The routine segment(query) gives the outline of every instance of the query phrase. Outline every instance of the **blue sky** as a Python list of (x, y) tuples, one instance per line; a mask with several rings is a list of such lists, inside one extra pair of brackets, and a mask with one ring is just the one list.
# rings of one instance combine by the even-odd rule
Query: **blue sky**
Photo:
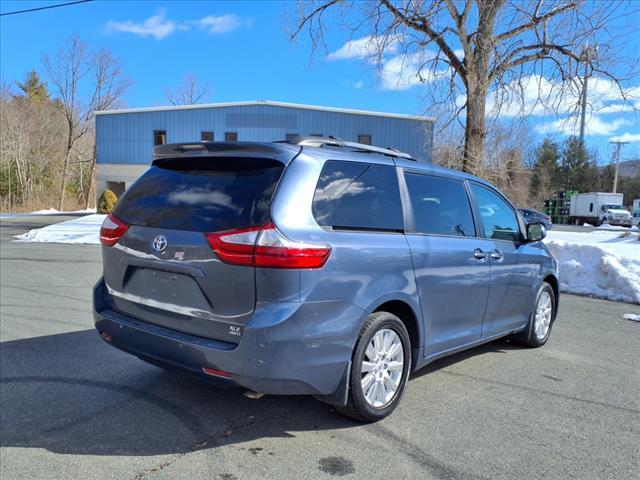
[[(304, 34), (296, 45), (289, 42), (287, 32), (291, 30), (295, 4), (283, 2), (206, 2), (96, 1), (88, 3), (31, 13), (2, 17), (0, 21), (0, 61), (2, 78), (6, 81), (21, 80), (30, 69), (42, 70), (41, 58), (74, 33), (93, 46), (107, 46), (123, 63), (124, 68), (135, 83), (125, 98), (128, 106), (139, 107), (166, 104), (165, 90), (176, 87), (186, 74), (192, 74), (210, 87), (209, 101), (217, 102), (261, 99), (412, 114), (429, 113), (429, 105), (424, 98), (423, 87), (406, 74), (397, 72), (398, 57), (391, 52), (378, 71), (363, 58), (366, 42), (345, 43), (349, 40), (341, 31), (328, 32), (329, 56), (320, 50), (314, 57)], [(597, 152), (601, 163), (609, 162), (611, 149), (607, 142), (613, 137), (633, 141), (623, 149), (623, 158), (640, 157), (640, 114), (622, 107), (611, 86), (602, 79), (593, 84), (593, 102), (605, 109), (590, 115), (587, 144)], [(571, 123), (546, 114), (543, 108), (536, 107), (530, 119), (531, 130), (538, 139), (549, 134), (559, 139), (575, 129)], [(58, 3), (35, 0), (28, 2), (0, 1), (0, 10), (4, 12)], [(630, 57), (639, 56), (640, 39), (640, 35), (622, 47)], [(626, 84), (638, 94), (637, 106), (640, 107), (640, 77)], [(640, 13), (625, 22), (640, 23)]]

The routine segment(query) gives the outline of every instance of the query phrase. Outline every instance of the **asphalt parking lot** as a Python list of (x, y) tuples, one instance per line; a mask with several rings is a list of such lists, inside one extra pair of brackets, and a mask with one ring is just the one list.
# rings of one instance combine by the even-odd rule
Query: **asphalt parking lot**
[(191, 377), (165, 372), (107, 346), (93, 330), (90, 292), (101, 271), (99, 246), (13, 243), (10, 236), (66, 217), (18, 217), (0, 221), (0, 476), (3, 480), (44, 478), (59, 479), (255, 479), (345, 478), (426, 479), (611, 479), (640, 478), (640, 323), (622, 319), (623, 313), (640, 313), (638, 306), (563, 295), (559, 317), (548, 345), (540, 349), (522, 349), (502, 340), (434, 363), (413, 376), (402, 404), (390, 418), (376, 424), (360, 425), (338, 415), (327, 405), (306, 397), (265, 397), (257, 401), (244, 398), (240, 389), (223, 389)]

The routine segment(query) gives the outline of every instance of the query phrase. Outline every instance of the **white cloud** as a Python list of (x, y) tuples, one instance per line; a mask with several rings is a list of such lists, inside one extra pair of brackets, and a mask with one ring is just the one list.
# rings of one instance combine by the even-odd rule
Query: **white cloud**
[(444, 68), (433, 70), (433, 65), (425, 65), (425, 63), (435, 58), (435, 54), (430, 51), (427, 50), (417, 53), (405, 55), (398, 55), (383, 61), (379, 75), (380, 75), (381, 88), (387, 90), (405, 90), (420, 84), (431, 82), (439, 78), (451, 75), (451, 70)]
[(175, 31), (177, 27), (175, 22), (165, 18), (165, 11), (160, 11), (159, 13), (141, 22), (126, 21), (122, 22), (108, 21), (106, 26), (108, 31), (117, 32), (123, 32), (130, 33), (144, 37), (153, 37), (157, 40), (161, 40)]
[(411, 56), (399, 55), (391, 58), (383, 63), (380, 73), (381, 88), (388, 90), (405, 90), (420, 83), (421, 78), (417, 74), (420, 65), (417, 59)]
[[(442, 66), (433, 71), (433, 65), (425, 65), (426, 62), (435, 58), (435, 53), (427, 49), (420, 52), (397, 54), (400, 46), (401, 37), (366, 36), (361, 38), (348, 41), (337, 50), (327, 56), (328, 61), (343, 60), (364, 59), (375, 64), (379, 71), (380, 88), (384, 90), (406, 90), (418, 85), (433, 81), (439, 77), (452, 74), (442, 61)], [(464, 58), (464, 52), (456, 49), (455, 54), (460, 58)], [(362, 84), (353, 86), (360, 88)], [(381, 58), (377, 57), (382, 53)]]
[(398, 47), (398, 39), (389, 39), (385, 37), (375, 36), (366, 36), (359, 39), (347, 41), (344, 45), (334, 52), (327, 55), (327, 60), (339, 60), (362, 59), (369, 58), (375, 56), (380, 50), (384, 50), (384, 53), (393, 53), (397, 51)]
[(247, 22), (243, 19), (233, 14), (229, 14), (225, 15), (209, 15), (204, 17), (197, 21), (199, 27), (211, 34), (222, 34), (231, 32), (243, 26)]
[(174, 21), (166, 18), (164, 10), (160, 10), (157, 14), (141, 22), (136, 22), (129, 20), (120, 22), (116, 21), (108, 21), (106, 25), (106, 31), (131, 33), (145, 38), (150, 37), (160, 40), (170, 35), (176, 31), (181, 31), (190, 30), (194, 25), (210, 34), (223, 34), (231, 32), (246, 25), (250, 25), (250, 20), (233, 14), (221, 15), (209, 15), (197, 20)]
[[(559, 83), (538, 75), (530, 75), (508, 84), (506, 92), (502, 90), (489, 95), (487, 106), (487, 112), (491, 115), (497, 115), (510, 117), (524, 115), (569, 114), (578, 110), (580, 102), (580, 90), (575, 88), (565, 88)], [(640, 104), (640, 87), (633, 87), (625, 89), (624, 96), (614, 81), (601, 78), (590, 78), (588, 85), (588, 111), (600, 114), (630, 112)], [(627, 101), (623, 98), (627, 95)]]
[(361, 89), (363, 87), (364, 83), (362, 80), (360, 80), (353, 83), (353, 87), (357, 89)]
[[(535, 128), (538, 133), (545, 134), (579, 135), (580, 126), (579, 119), (576, 115), (572, 117), (564, 118), (555, 120), (537, 125)], [(593, 116), (585, 121), (585, 135), (604, 136), (611, 135), (622, 126), (631, 124), (629, 120), (622, 118), (618, 118), (607, 122), (598, 116)]]
[(624, 133), (624, 134), (616, 136), (610, 138), (609, 141), (614, 142), (640, 142), (640, 133), (634, 133), (636, 134), (628, 133)]

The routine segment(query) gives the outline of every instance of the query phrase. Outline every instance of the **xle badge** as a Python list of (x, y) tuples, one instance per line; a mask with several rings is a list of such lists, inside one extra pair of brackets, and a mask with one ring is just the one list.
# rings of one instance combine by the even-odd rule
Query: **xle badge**
[(243, 327), (230, 325), (229, 328), (228, 334), (235, 336), (239, 336), (238, 337), (242, 335), (242, 328)]

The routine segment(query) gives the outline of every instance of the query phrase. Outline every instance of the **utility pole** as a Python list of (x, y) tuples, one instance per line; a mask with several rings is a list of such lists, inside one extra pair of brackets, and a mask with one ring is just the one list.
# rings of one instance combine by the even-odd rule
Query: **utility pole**
[(581, 146), (584, 146), (584, 139), (586, 116), (587, 99), (588, 83), (588, 78), (589, 74), (588, 69), (588, 61), (585, 64), (585, 71), (581, 99), (581, 118), (579, 140)]
[(598, 54), (598, 46), (592, 47), (587, 43), (583, 48), (581, 54), (581, 59), (585, 64), (583, 84), (581, 95), (581, 117), (579, 141), (582, 147), (584, 147), (584, 138), (586, 118), (587, 97), (588, 87), (588, 79), (590, 75), (590, 70), (591, 60)]
[(622, 144), (623, 145), (628, 143), (630, 142), (616, 141), (611, 141), (608, 143), (617, 145), (616, 146), (616, 151), (615, 155), (616, 159), (614, 179), (613, 189), (613, 193), (617, 193), (617, 187), (619, 168), (620, 152)]

